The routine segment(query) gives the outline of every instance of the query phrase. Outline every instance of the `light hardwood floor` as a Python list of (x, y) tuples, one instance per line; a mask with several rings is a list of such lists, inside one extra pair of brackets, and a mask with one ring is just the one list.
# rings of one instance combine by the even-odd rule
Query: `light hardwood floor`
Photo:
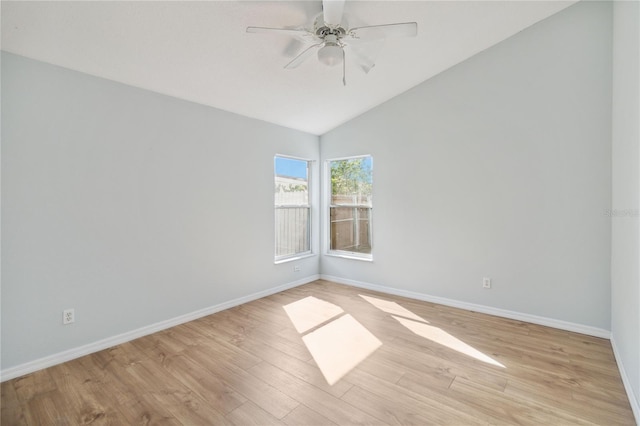
[[(631, 425), (635, 423), (608, 340), (335, 284), (325, 281), (317, 281), (13, 380), (1, 384), (1, 425), (153, 424), (184, 425), (251, 425), (450, 424), (461, 425), (484, 424), (570, 424)], [(383, 344), (331, 387), (301, 338), (315, 330), (299, 333), (282, 307), (310, 296), (341, 307)], [(397, 303), (390, 314), (378, 308), (359, 295)], [(401, 323), (412, 314), (424, 320), (411, 319), (415, 333)], [(480, 354), (496, 362), (474, 358), (468, 354)]]

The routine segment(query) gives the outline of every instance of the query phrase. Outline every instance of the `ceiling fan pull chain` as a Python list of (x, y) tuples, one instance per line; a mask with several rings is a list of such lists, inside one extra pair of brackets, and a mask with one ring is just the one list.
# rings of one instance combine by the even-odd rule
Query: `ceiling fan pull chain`
[(344, 48), (342, 50), (343, 62), (342, 60), (343, 68), (343, 86), (346, 86), (346, 60)]

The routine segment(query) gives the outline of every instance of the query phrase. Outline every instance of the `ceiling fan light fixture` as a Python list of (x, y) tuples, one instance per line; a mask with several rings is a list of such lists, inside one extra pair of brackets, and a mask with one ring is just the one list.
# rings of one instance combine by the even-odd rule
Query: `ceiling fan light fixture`
[(320, 62), (328, 66), (332, 67), (339, 64), (343, 62), (343, 52), (342, 48), (336, 44), (327, 43), (327, 44), (318, 50), (317, 55)]

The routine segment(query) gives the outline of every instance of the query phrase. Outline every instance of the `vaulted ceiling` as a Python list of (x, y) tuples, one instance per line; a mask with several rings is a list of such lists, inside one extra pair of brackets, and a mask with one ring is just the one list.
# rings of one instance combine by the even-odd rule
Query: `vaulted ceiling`
[(280, 35), (246, 33), (246, 26), (291, 27), (308, 27), (316, 14), (321, 13), (321, 1), (299, 1), (42, 1), (2, 1), (2, 50), (108, 79), (315, 134), (322, 134), (574, 3), (570, 1), (371, 1), (347, 0), (344, 11), (352, 22), (368, 25), (413, 21), (418, 22), (418, 35), (414, 38), (387, 39), (378, 54), (375, 66), (367, 75), (347, 58), (347, 87), (342, 85), (342, 68), (324, 66), (313, 57), (292, 71), (282, 67), (306, 47), (302, 42)]

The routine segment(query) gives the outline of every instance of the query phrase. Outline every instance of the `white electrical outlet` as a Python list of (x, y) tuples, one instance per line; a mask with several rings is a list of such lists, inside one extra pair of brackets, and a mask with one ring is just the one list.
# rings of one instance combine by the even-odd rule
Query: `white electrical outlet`
[(67, 309), (63, 311), (63, 324), (65, 325), (73, 323), (75, 320), (75, 316), (74, 309)]
[(293, 271), (296, 272), (300, 272), (300, 266), (296, 265), (293, 267)]
[(491, 279), (488, 277), (484, 277), (482, 281), (483, 288), (488, 289), (492, 288), (491, 287)]

